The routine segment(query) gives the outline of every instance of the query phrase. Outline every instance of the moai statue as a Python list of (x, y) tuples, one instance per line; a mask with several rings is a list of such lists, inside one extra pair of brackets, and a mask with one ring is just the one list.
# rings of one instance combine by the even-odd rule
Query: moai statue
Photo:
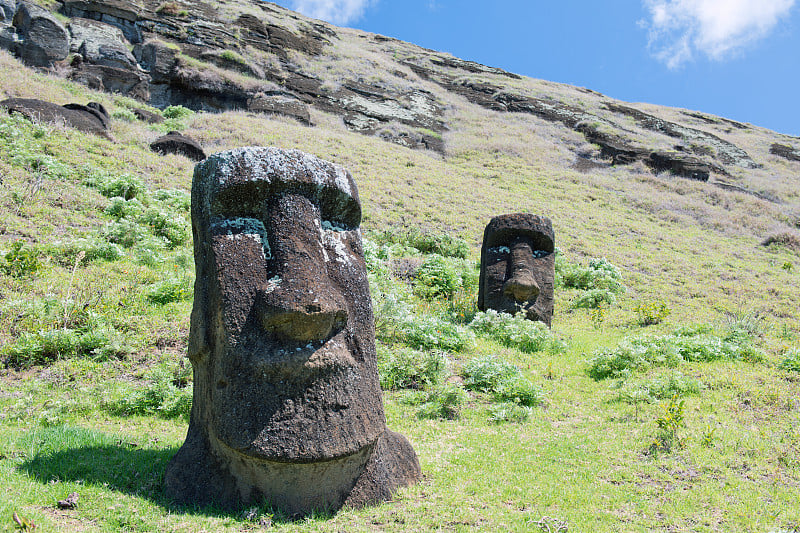
[(489, 309), (512, 314), (523, 311), (527, 319), (544, 322), (549, 328), (552, 320), (554, 301), (555, 258), (554, 235), (551, 222), (548, 218), (529, 214), (518, 213), (494, 217), (485, 229), (481, 254), (481, 265), (479, 285), (478, 308), (483, 311)]
[(215, 154), (196, 166), (192, 190), (192, 219), (196, 275), (188, 352), (194, 371), (194, 398), (186, 441), (167, 467), (164, 484), (168, 495), (187, 506), (213, 504), (229, 509), (252, 504), (269, 504), (295, 516), (317, 510), (335, 510), (345, 505), (357, 507), (390, 498), (396, 488), (414, 483), (421, 475), (417, 456), (405, 437), (386, 428), (378, 376), (372, 311), (360, 231), (361, 208), (354, 180), (345, 169), (296, 150), (250, 147)]

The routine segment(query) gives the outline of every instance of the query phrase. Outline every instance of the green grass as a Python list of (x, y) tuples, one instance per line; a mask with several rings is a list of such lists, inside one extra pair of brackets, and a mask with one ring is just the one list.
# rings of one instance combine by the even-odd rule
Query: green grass
[[(187, 199), (193, 164), (183, 157), (154, 155), (146, 145), (159, 134), (135, 120), (111, 119), (116, 143), (52, 125), (36, 126), (0, 115), (0, 229), (0, 352), (8, 365), (0, 370), (0, 531), (14, 531), (13, 512), (50, 531), (251, 531), (268, 515), (279, 531), (542, 530), (539, 524), (565, 522), (571, 531), (760, 531), (800, 529), (800, 381), (797, 374), (800, 291), (796, 253), (785, 247), (761, 247), (763, 237), (787, 219), (778, 207), (709, 185), (622, 168), (583, 174), (568, 168), (573, 133), (528, 117), (500, 116), (453, 98), (446, 156), (406, 149), (346, 131), (328, 116), (319, 129), (237, 112), (214, 115), (174, 111), (188, 133), (212, 152), (253, 144), (298, 148), (346, 166), (356, 179), (362, 200), (377, 331), (384, 355), (384, 399), (389, 427), (408, 436), (420, 457), (425, 479), (382, 505), (293, 521), (268, 508), (248, 514), (174, 507), (160, 488), (165, 464), (183, 442), (191, 383), (186, 356), (193, 270)], [(572, 281), (557, 286), (552, 335), (526, 329), (509, 317), (480, 329), (475, 322), (476, 266), (483, 229), (493, 215), (526, 211), (549, 216)], [(3, 94), (47, 98), (57, 102), (96, 100), (113, 110), (129, 106), (61, 79), (28, 71), (0, 52)], [(753, 172), (754, 187), (774, 173), (770, 186), (786, 193), (796, 171), (766, 158), (772, 133), (756, 130), (734, 134), (767, 169)], [(682, 445), (652, 454), (660, 417), (675, 394), (683, 401)], [(466, 371), (490, 356), (498, 367), (513, 368), (517, 381), (496, 388), (469, 387)], [(392, 259), (430, 260), (425, 285), (447, 290), (415, 291), (414, 281), (392, 276)], [(614, 290), (615, 304), (598, 310), (575, 308), (574, 301), (592, 289)], [(15, 244), (35, 257), (38, 268), (7, 268)], [(641, 319), (641, 302), (659, 302), (671, 310), (657, 321)], [(607, 353), (610, 379), (593, 379), (591, 359)], [(58, 511), (54, 504), (74, 491), (81, 495), (76, 510)], [(63, 340), (58, 350), (37, 350), (33, 341), (49, 336)], [(546, 91), (545, 82), (531, 80), (529, 86)]]

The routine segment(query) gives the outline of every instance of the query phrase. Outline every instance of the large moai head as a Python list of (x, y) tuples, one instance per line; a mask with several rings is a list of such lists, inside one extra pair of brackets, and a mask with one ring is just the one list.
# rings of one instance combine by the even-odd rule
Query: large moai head
[(299, 151), (254, 146), (216, 154), (196, 166), (192, 190), (192, 216), (196, 277), (189, 346), (194, 375), (194, 400), (186, 442), (167, 468), (166, 489), (178, 501), (189, 504), (216, 504), (231, 508), (241, 504), (268, 503), (294, 514), (341, 507), (345, 503), (357, 506), (388, 498), (396, 487), (412, 483), (420, 475), (417, 457), (405, 438), (386, 429), (378, 378), (373, 319), (360, 231), (361, 208), (355, 183), (347, 170)]
[(554, 303), (554, 274), (555, 260), (554, 235), (551, 222), (548, 218), (529, 214), (516, 213), (494, 217), (486, 227), (481, 252), (481, 265), (479, 286), (478, 307), (483, 311), (489, 309), (514, 314), (523, 311), (528, 319), (551, 325)]

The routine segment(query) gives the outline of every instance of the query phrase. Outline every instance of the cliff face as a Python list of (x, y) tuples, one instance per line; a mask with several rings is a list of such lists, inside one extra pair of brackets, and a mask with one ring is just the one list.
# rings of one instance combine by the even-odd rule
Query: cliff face
[(190, 2), (69, 0), (52, 4), (58, 15), (35, 5), (9, 0), (1, 0), (0, 44), (34, 67), (54, 67), (93, 88), (123, 93), (160, 108), (173, 104), (213, 112), (235, 109), (290, 117), (311, 127), (315, 111), (338, 116), (350, 130), (406, 146), (448, 153), (447, 132), (452, 129), (465, 102), (501, 114), (529, 114), (536, 125), (543, 121), (564, 129), (578, 169), (639, 163), (654, 173), (663, 172), (749, 191), (740, 178), (748, 171), (764, 168), (764, 158), (797, 160), (798, 139), (776, 135), (771, 140), (772, 151), (754, 153), (738, 144), (754, 127), (701, 113), (622, 103), (590, 90), (535, 80), (378, 35), (334, 27), (260, 0)]

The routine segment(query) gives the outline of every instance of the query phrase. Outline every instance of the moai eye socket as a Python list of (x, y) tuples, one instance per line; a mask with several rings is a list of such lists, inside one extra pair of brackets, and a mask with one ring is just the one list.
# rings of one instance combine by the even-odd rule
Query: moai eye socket
[(264, 251), (264, 259), (271, 259), (272, 256), (266, 227), (260, 219), (251, 217), (233, 217), (229, 218), (217, 217), (213, 217), (210, 224), (212, 236), (227, 236), (233, 240), (244, 238), (251, 238), (260, 241)]

